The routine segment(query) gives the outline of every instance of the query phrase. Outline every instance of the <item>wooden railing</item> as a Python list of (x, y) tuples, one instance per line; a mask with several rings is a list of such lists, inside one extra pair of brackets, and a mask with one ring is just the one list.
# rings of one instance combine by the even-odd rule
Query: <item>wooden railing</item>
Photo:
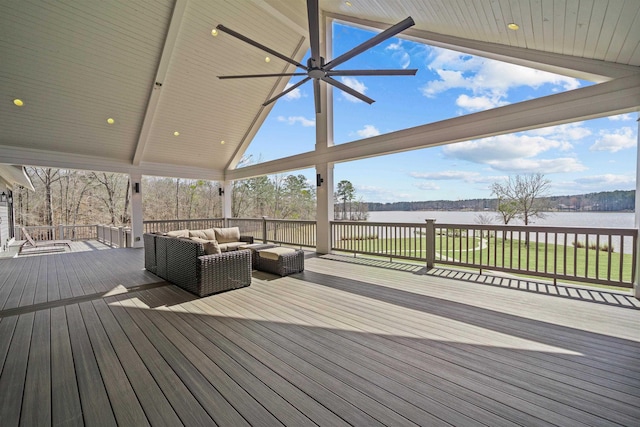
[(332, 250), (360, 254), (375, 255), (398, 259), (418, 260), (425, 261), (428, 269), (438, 264), (476, 268), (480, 270), (490, 270), (551, 278), (554, 282), (559, 279), (568, 281), (598, 283), (620, 287), (632, 287), (635, 279), (638, 230), (634, 229), (481, 225), (437, 224), (431, 219), (424, 224), (378, 223), (360, 222), (332, 222)]
[(302, 247), (316, 247), (316, 222), (308, 220), (289, 220), (271, 219), (264, 217), (260, 219), (231, 218), (227, 220), (229, 226), (239, 226), (242, 235), (251, 235), (257, 240), (267, 243), (267, 242)]
[(144, 233), (165, 232), (175, 230), (180, 230), (189, 229), (193, 230), (198, 229), (206, 229), (216, 227), (225, 227), (225, 218), (211, 218), (207, 219), (189, 219), (167, 220), (153, 220), (143, 221)]
[(427, 255), (427, 242), (425, 238), (427, 228), (426, 224), (402, 223), (380, 223), (335, 221), (331, 223), (332, 240), (332, 250), (359, 254), (376, 255), (388, 257), (392, 259), (425, 260)]
[(113, 247), (124, 248), (132, 246), (131, 235), (131, 229), (127, 227), (120, 227), (101, 225), (96, 226), (97, 240), (102, 243)]
[(558, 279), (581, 282), (595, 282), (614, 286), (631, 287), (635, 279), (636, 260), (637, 230), (633, 229), (521, 226), (435, 224), (435, 255), (433, 263), (473, 267), (490, 270), (518, 273), (534, 276), (551, 277), (554, 282)]
[[(339, 221), (331, 221), (331, 250), (335, 251), (425, 262), (429, 269), (436, 264), (475, 268), (481, 271), (490, 270), (519, 274), (571, 281), (596, 283), (631, 288), (635, 280), (638, 231), (634, 229), (444, 224), (436, 224), (434, 220), (427, 220), (425, 224), (409, 223), (382, 223)], [(252, 218), (165, 220), (144, 221), (144, 232), (150, 232), (232, 226), (239, 226), (242, 235), (251, 235), (257, 241), (302, 247), (316, 247), (316, 221), (265, 219)], [(37, 240), (65, 239), (78, 240), (96, 239), (114, 247), (131, 247), (131, 232), (128, 228), (93, 225), (51, 227), (43, 226), (27, 227), (28, 232)], [(20, 227), (16, 227), (16, 239), (24, 240)]]

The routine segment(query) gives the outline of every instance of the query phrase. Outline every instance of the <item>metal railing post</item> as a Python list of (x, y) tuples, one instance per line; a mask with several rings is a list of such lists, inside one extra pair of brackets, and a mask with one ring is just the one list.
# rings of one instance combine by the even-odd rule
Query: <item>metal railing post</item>
[(427, 269), (433, 268), (435, 263), (436, 244), (435, 227), (435, 219), (425, 219), (427, 225), (426, 226), (426, 265)]

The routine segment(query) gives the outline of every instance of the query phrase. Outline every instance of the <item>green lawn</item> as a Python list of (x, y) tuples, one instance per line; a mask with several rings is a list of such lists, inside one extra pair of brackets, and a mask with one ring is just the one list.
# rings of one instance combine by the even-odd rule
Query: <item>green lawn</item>
[[(631, 283), (633, 260), (631, 254), (610, 253), (605, 251), (585, 248), (575, 248), (571, 245), (566, 246), (551, 244), (543, 245), (532, 242), (527, 246), (524, 241), (491, 237), (489, 241), (474, 237), (446, 235), (438, 235), (436, 243), (436, 261), (458, 261), (478, 267), (488, 268), (495, 267), (533, 272), (572, 276), (600, 280), (620, 281), (620, 264), (622, 260), (622, 282)], [(337, 243), (339, 250), (378, 254), (384, 256), (422, 259), (426, 257), (427, 239), (423, 236), (393, 239), (380, 239), (344, 240)]]

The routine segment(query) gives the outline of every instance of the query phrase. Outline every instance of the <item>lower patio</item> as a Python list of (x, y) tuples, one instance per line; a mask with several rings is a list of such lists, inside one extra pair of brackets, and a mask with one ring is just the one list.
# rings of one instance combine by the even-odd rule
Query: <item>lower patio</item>
[(107, 249), (0, 260), (0, 418), (3, 426), (26, 425), (376, 425), (636, 425), (640, 416), (640, 303), (628, 293), (527, 281), (441, 269), (426, 270), (421, 266), (331, 255), (307, 258), (304, 272), (283, 278), (255, 271), (252, 286), (200, 299), (144, 271), (142, 249)]

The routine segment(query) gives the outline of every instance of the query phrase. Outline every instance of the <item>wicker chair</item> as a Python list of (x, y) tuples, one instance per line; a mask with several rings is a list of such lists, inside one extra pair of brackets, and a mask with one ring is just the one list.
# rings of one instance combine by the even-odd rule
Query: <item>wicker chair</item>
[(249, 286), (251, 282), (251, 252), (247, 250), (232, 251), (214, 255), (205, 255), (203, 244), (190, 240), (149, 234), (145, 234), (145, 268), (162, 278), (184, 289), (201, 297), (233, 289)]

